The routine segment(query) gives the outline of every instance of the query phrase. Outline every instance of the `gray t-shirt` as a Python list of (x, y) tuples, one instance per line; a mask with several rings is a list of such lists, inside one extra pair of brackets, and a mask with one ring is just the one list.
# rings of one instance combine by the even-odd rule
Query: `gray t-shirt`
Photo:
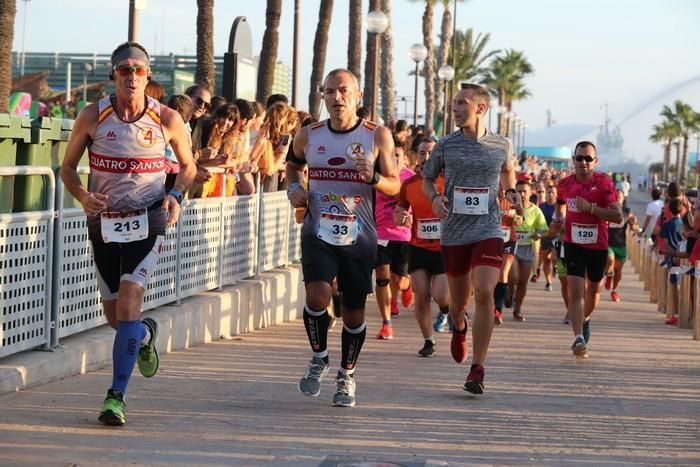
[(445, 179), (445, 195), (449, 200), (447, 207), (450, 213), (442, 222), (441, 230), (442, 234), (441, 246), (467, 245), (491, 238), (499, 238), (501, 234), (501, 212), (498, 201), (500, 175), (503, 170), (514, 168), (517, 162), (513, 154), (513, 148), (510, 140), (487, 130), (486, 134), (477, 140), (464, 136), (459, 130), (439, 140), (423, 170), (423, 176), (434, 181), (443, 170)]

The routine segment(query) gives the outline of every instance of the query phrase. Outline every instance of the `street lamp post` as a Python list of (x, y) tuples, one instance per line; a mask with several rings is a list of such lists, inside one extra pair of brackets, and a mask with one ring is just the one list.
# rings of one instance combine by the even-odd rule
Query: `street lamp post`
[(521, 145), (520, 143), (521, 151), (524, 150), (525, 150), (525, 138), (526, 130), (528, 127), (528, 125), (524, 122), (522, 122), (521, 125)]
[(414, 128), (417, 127), (417, 118), (418, 86), (419, 64), (424, 61), (427, 57), (428, 52), (426, 47), (422, 44), (415, 44), (410, 47), (409, 52), (409, 56), (415, 63), (414, 100), (413, 124)]
[(682, 141), (682, 137), (678, 136), (672, 140), (676, 147), (676, 161), (675, 180), (678, 184), (680, 181), (681, 171), (681, 167), (680, 146)]
[(26, 54), (25, 47), (26, 29), (27, 5), (30, 0), (24, 0), (23, 17), (23, 23), (21, 45), (20, 68), (20, 76), (24, 76), (25, 64), (25, 58)]
[(444, 65), (438, 69), (438, 75), (439, 79), (443, 81), (444, 96), (443, 115), (443, 136), (446, 136), (448, 134), (447, 127), (448, 120), (447, 91), (447, 83), (451, 81), (454, 77), (455, 71), (453, 67), (449, 65)]
[(519, 136), (520, 122), (520, 118), (516, 115), (515, 115), (512, 121), (512, 140), (515, 147), (516, 153), (520, 152), (519, 151)]
[(375, 10), (368, 13), (366, 20), (366, 25), (368, 32), (373, 33), (375, 38), (374, 59), (374, 69), (372, 78), (373, 82), (373, 92), (371, 104), (371, 112), (373, 120), (377, 120), (378, 86), (379, 64), (379, 60), (380, 38), (382, 33), (387, 29), (389, 21), (386, 15), (380, 10)]
[[(93, 69), (92, 65), (89, 63), (84, 63), (83, 66), (83, 101), (87, 103), (87, 76)], [(67, 103), (70, 99), (70, 96), (67, 95), (66, 100)]]

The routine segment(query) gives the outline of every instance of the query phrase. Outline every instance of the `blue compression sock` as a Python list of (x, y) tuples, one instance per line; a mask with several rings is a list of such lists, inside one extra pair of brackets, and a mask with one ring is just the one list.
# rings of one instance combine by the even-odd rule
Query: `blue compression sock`
[(117, 330), (113, 347), (113, 377), (112, 388), (126, 395), (126, 389), (137, 358), (144, 326), (139, 320), (134, 321), (118, 321)]

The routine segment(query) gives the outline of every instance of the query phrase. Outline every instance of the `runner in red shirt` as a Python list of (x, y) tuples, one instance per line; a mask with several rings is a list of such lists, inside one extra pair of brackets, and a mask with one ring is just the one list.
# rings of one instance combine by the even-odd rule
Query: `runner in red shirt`
[(613, 182), (607, 175), (594, 171), (598, 160), (595, 145), (587, 140), (576, 144), (573, 157), (575, 173), (561, 180), (558, 187), (557, 207), (553, 220), (554, 228), (558, 233), (566, 210), (564, 245), (569, 295), (569, 311), (575, 340), (571, 348), (574, 355), (580, 358), (588, 358), (587, 345), (590, 335), (590, 318), (599, 300), (599, 289), (604, 275), (607, 255), (608, 241), (607, 223), (621, 223), (622, 213)]

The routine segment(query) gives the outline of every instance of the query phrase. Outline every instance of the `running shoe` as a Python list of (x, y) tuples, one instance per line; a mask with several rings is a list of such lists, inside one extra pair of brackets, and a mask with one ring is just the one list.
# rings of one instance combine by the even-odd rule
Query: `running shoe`
[(341, 407), (355, 407), (355, 395), (356, 387), (353, 375), (348, 375), (344, 374), (339, 371), (336, 377), (336, 392), (333, 398), (332, 406)]
[(677, 325), (678, 321), (678, 317), (674, 315), (674, 316), (665, 320), (665, 324), (668, 325)]
[(484, 389), (483, 383), (485, 371), (483, 366), (479, 364), (472, 365), (463, 388), (466, 391), (475, 395), (482, 394)]
[(111, 426), (120, 426), (124, 425), (126, 421), (125, 419), (126, 405), (124, 399), (124, 395), (119, 391), (113, 389), (109, 389), (106, 397), (103, 403), (103, 406), (98, 418), (101, 423)]
[(433, 330), (438, 333), (445, 332), (448, 326), (448, 322), (449, 314), (438, 313), (435, 320), (433, 324)]
[(391, 324), (383, 323), (381, 328), (376, 337), (377, 339), (381, 339), (386, 340), (393, 339), (393, 332)]
[(413, 305), (414, 297), (414, 293), (412, 289), (413, 288), (409, 286), (409, 288), (405, 290), (401, 291), (401, 298), (402, 304), (404, 308), (409, 308)]
[(465, 326), (464, 330), (460, 332), (456, 330), (452, 332), (451, 345), (451, 353), (454, 360), (458, 363), (462, 363), (466, 360), (468, 355), (468, 351), (466, 339), (467, 330), (468, 328), (465, 320)]
[(582, 333), (586, 344), (588, 344), (590, 337), (591, 332), (590, 319), (586, 319), (588, 320), (584, 320)]
[(308, 396), (316, 397), (320, 394), (321, 388), (321, 380), (327, 373), (329, 369), (329, 364), (325, 363), (323, 358), (313, 357), (306, 369), (303, 376), (300, 381), (298, 387), (299, 391)]
[(552, 284), (550, 283), (546, 283), (544, 289), (546, 291), (551, 292), (553, 289)]
[(612, 291), (610, 295), (613, 302), (619, 302), (620, 300), (619, 295), (617, 291)]
[(525, 318), (524, 316), (520, 310), (514, 310), (513, 313), (513, 317), (515, 321), (525, 322)]
[(392, 316), (397, 316), (400, 314), (400, 310), (398, 304), (398, 302), (392, 300), (390, 306), (390, 311)]
[(493, 309), (494, 315), (494, 322), (496, 326), (500, 326), (503, 322), (503, 316), (501, 311), (500, 311), (496, 308)]
[(608, 274), (605, 279), (605, 283), (604, 285), (606, 290), (610, 290), (612, 286), (613, 276), (614, 275)]
[(433, 357), (436, 351), (436, 344), (433, 342), (429, 340), (425, 340), (423, 348), (418, 351), (418, 356), (421, 357)]
[(532, 283), (536, 283), (538, 278), (537, 277), (535, 274), (533, 274), (530, 279), (531, 284)]
[(137, 358), (137, 365), (140, 372), (146, 379), (152, 377), (157, 373), (159, 366), (159, 355), (155, 344), (158, 332), (158, 325), (156, 321), (151, 318), (145, 318), (141, 321), (148, 329), (150, 333), (149, 343), (141, 345)]
[(574, 356), (578, 358), (588, 358), (587, 350), (587, 346), (585, 340), (581, 337), (577, 337), (571, 347)]

